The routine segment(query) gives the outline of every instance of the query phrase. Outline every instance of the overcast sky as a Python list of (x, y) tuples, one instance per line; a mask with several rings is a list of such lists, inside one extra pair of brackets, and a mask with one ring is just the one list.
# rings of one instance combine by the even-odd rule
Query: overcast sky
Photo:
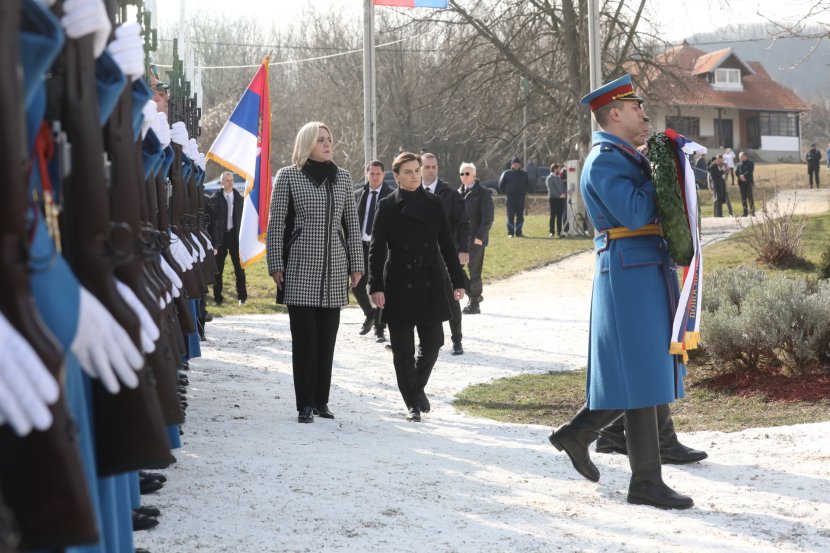
[[(807, 13), (816, 0), (703, 0), (696, 2), (688, 2), (665, 0), (651, 0), (647, 8), (650, 12), (649, 17), (658, 23), (662, 30), (661, 37), (674, 42), (695, 33), (711, 31), (719, 27), (741, 23), (762, 22), (765, 16), (772, 18), (800, 16)], [(341, 10), (344, 17), (351, 17), (359, 20), (362, 16), (363, 0), (185, 0), (187, 11), (204, 10), (227, 17), (247, 15), (282, 26), (310, 5), (316, 10), (327, 9)], [(161, 28), (165, 28), (172, 22), (178, 21), (181, 0), (157, 0)], [(462, 5), (466, 3), (473, 4), (472, 0), (462, 0)], [(830, 14), (824, 17), (825, 22), (830, 22)], [(378, 10), (391, 9), (379, 7)]]

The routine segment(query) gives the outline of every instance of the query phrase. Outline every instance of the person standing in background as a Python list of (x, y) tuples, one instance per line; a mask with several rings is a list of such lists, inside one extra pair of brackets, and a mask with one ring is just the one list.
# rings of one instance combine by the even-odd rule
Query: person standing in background
[(737, 166), (735, 172), (738, 178), (738, 184), (740, 191), (743, 210), (743, 217), (750, 215), (755, 215), (754, 194), (754, 161), (748, 158), (746, 152), (740, 152), (739, 156), (740, 162)]
[[(368, 254), (374, 218), (379, 202), (393, 191), (393, 187), (383, 183), (384, 165), (381, 161), (375, 160), (370, 162), (366, 168), (366, 184), (355, 192), (358, 218), (360, 222), (364, 259), (364, 266), (368, 268)], [(368, 271), (366, 271), (358, 283), (353, 289), (353, 293), (364, 314), (365, 318), (360, 330), (359, 335), (367, 335), (374, 326), (376, 342), (381, 343), (386, 341), (385, 332), (385, 324), (380, 322), (380, 309), (372, 305), (366, 289), (368, 281)]]
[(821, 154), (818, 150), (815, 143), (811, 145), (811, 149), (807, 153), (805, 159), (806, 159), (809, 179), (809, 185), (812, 190), (813, 187), (813, 181), (815, 177), (815, 185), (817, 189), (820, 188), (820, 168)]
[(727, 148), (723, 155), (723, 160), (725, 164), (725, 178), (728, 174), (731, 178), (731, 185), (735, 185), (735, 174), (734, 170), (735, 166), (735, 153), (731, 148)]
[(550, 211), (549, 226), (549, 237), (557, 236), (561, 238), (563, 217), (567, 195), (567, 188), (559, 174), (560, 164), (554, 164), (550, 166), (551, 172), (546, 179), (546, 186), (548, 190)]
[(530, 188), (528, 173), (521, 169), (521, 159), (515, 156), (511, 161), (511, 168), (503, 172), (499, 180), (499, 192), (506, 195), (507, 234), (509, 238), (515, 237), (523, 237), (523, 231), (524, 213), (526, 198)]
[(491, 189), (482, 186), (476, 177), (478, 168), (472, 163), (465, 162), (460, 165), (459, 173), (462, 186), (458, 189), (464, 200), (464, 204), (470, 219), (469, 256), (469, 277), (468, 286), (466, 291), (469, 297), (468, 304), (463, 310), (464, 315), (480, 314), (480, 304), (483, 300), (482, 272), (485, 252), (489, 239), (489, 232), (494, 221), (494, 208)]
[(230, 255), (234, 270), (238, 303), (242, 306), (247, 300), (246, 275), (239, 258), (239, 236), (244, 200), (242, 196), (234, 187), (233, 173), (226, 171), (220, 177), (222, 189), (213, 194), (211, 200), (212, 212), (215, 216), (212, 222), (212, 241), (215, 247), (215, 254), (218, 273), (213, 288), (214, 301), (217, 306), (222, 305), (224, 300), (223, 293), (223, 273), (226, 256)]

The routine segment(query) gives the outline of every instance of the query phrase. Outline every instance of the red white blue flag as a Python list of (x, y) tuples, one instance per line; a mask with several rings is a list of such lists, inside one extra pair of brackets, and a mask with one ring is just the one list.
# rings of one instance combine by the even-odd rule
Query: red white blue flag
[(410, 8), (420, 7), (429, 8), (447, 8), (448, 4), (448, 0), (374, 0), (374, 6), (386, 6)]
[(700, 222), (698, 218), (697, 190), (693, 171), (688, 156), (694, 154), (706, 154), (707, 148), (690, 140), (670, 129), (666, 129), (665, 134), (674, 142), (678, 171), (678, 176), (683, 195), (687, 219), (693, 240), (694, 254), (689, 266), (684, 268), (683, 281), (680, 297), (673, 321), (672, 338), (669, 350), (671, 354), (687, 356), (687, 351), (698, 347), (700, 340), (700, 326), (701, 302), (703, 287), (703, 265), (702, 248), (700, 240)]
[(268, 58), (266, 57), (228, 120), (216, 138), (206, 157), (244, 177), (247, 183), (239, 239), (239, 254), (241, 265), (246, 268), (265, 255), (265, 236), (267, 228), (271, 192), (270, 149), (270, 108), (268, 74)]

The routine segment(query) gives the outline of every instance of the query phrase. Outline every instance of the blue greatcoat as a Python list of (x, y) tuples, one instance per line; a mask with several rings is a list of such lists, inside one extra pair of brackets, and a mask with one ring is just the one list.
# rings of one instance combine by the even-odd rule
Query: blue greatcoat
[(588, 214), (599, 234), (595, 237), (596, 263), (591, 310), (587, 386), (588, 409), (632, 409), (668, 403), (683, 396), (683, 378), (686, 369), (669, 351), (672, 319), (679, 293), (676, 269), (668, 255), (665, 240), (657, 235), (608, 240), (601, 231), (615, 227), (639, 228), (657, 220), (656, 196), (646, 158), (627, 142), (610, 133), (594, 132), (593, 147), (584, 164), (580, 186)]

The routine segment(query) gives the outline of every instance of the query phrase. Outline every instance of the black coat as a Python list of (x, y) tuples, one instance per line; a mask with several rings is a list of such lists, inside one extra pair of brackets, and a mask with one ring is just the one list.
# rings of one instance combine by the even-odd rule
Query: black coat
[(470, 218), (464, 205), (464, 202), (460, 194), (456, 190), (451, 188), (445, 181), (439, 179), (435, 188), (435, 195), (441, 198), (451, 234), (454, 238), (457, 251), (465, 253), (469, 252)]
[(477, 179), (474, 185), (468, 192), (463, 185), (459, 188), (459, 192), (463, 197), (466, 209), (470, 219), (470, 236), (469, 243), (473, 244), (475, 239), (480, 239), (485, 247), (488, 245), (489, 237), (489, 232), (494, 220), (494, 207), (492, 197), (492, 191), (488, 188), (481, 186)]
[(440, 198), (420, 188), (412, 192), (404, 191), (399, 188), (378, 204), (369, 251), (369, 293), (384, 292), (386, 303), (380, 320), (385, 323), (432, 323), (450, 320), (451, 312), (444, 282), (444, 264), (447, 268), (454, 289), (464, 288), (465, 279)]
[[(228, 206), (224, 196), (224, 190), (221, 189), (209, 196), (209, 200), (211, 217), (210, 227), (211, 239), (215, 247), (217, 248), (223, 244), (223, 239), (227, 224), (227, 212)], [(233, 233), (238, 236), (240, 229), (244, 200), (241, 194), (235, 188), (233, 191)]]

